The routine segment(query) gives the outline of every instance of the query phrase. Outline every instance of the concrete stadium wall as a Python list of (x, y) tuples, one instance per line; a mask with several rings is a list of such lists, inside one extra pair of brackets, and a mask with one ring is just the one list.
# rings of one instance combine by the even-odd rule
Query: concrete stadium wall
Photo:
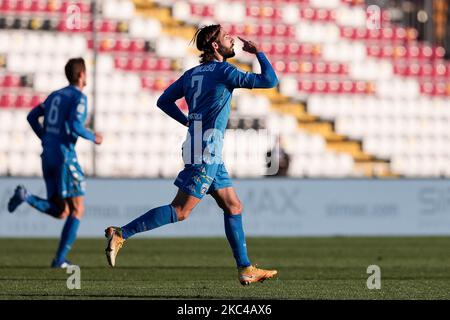
[[(244, 205), (244, 225), (247, 236), (288, 236), (375, 235), (450, 235), (450, 180), (311, 180), (270, 178), (262, 180), (234, 180), (235, 186)], [(81, 224), (79, 232), (80, 237), (102, 237), (104, 228), (110, 225), (123, 225), (151, 208), (169, 203), (177, 191), (171, 180), (144, 180), (89, 179), (86, 200), (86, 215)], [(24, 203), (14, 214), (9, 214), (6, 208), (7, 202), (16, 185), (21, 183), (27, 186), (28, 190), (38, 195), (45, 196), (45, 186), (41, 179), (0, 178), (0, 237), (58, 237), (64, 222), (39, 213)], [(224, 236), (222, 213), (211, 197), (207, 196), (194, 211), (188, 220), (144, 233), (138, 236), (168, 237), (187, 236)]]

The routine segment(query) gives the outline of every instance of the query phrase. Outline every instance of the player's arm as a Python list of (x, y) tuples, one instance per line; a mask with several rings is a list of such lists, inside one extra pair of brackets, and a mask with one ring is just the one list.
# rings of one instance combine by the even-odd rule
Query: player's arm
[(27, 120), (29, 123), (31, 127), (37, 136), (41, 139), (44, 133), (44, 129), (42, 125), (40, 124), (39, 119), (40, 117), (44, 116), (44, 106), (43, 104), (39, 104), (39, 105), (35, 107), (28, 113)]
[(157, 105), (162, 111), (175, 120), (185, 126), (188, 126), (188, 119), (184, 113), (178, 107), (175, 102), (184, 96), (183, 85), (184, 75), (179, 79), (169, 86), (159, 98), (157, 102)]
[(256, 52), (256, 56), (261, 67), (261, 73), (256, 75), (255, 79), (254, 88), (272, 88), (278, 85), (278, 79), (274, 70), (271, 64), (263, 52)]
[(102, 135), (98, 133), (95, 133), (87, 129), (84, 125), (85, 121), (87, 117), (87, 103), (85, 99), (81, 98), (76, 107), (72, 111), (69, 123), (71, 128), (71, 131), (77, 135), (87, 140), (89, 140), (99, 145), (102, 141)]
[(234, 88), (270, 88), (275, 87), (278, 83), (278, 79), (274, 70), (271, 64), (266, 57), (263, 52), (260, 52), (254, 43), (239, 37), (240, 40), (244, 42), (243, 50), (250, 53), (255, 54), (261, 67), (261, 73), (257, 74), (249, 72), (244, 72), (238, 69), (234, 66), (230, 64), (224, 69), (226, 84)]

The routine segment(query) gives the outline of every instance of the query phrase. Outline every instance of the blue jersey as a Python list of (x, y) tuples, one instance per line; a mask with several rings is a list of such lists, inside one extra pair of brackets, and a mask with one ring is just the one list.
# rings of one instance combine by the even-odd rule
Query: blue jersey
[[(183, 116), (171, 107), (176, 100), (185, 97), (189, 110), (189, 134), (184, 147), (189, 146), (191, 151), (191, 157), (197, 158), (200, 154), (194, 150), (196, 142), (201, 139), (201, 151), (203, 157), (205, 148), (214, 156), (220, 158), (223, 141), (223, 136), (230, 116), (232, 92), (236, 88), (268, 88), (273, 87), (277, 84), (278, 80), (273, 69), (263, 53), (258, 53), (257, 58), (261, 65), (262, 74), (245, 72), (226, 62), (213, 61), (202, 64), (187, 71), (165, 91), (158, 101), (158, 106), (179, 122), (183, 123)], [(198, 129), (201, 122), (201, 130)], [(198, 137), (199, 132), (202, 136)]]
[[(66, 151), (74, 151), (77, 140), (79, 136), (95, 142), (95, 134), (84, 127), (87, 116), (87, 97), (76, 87), (71, 85), (51, 93), (43, 103), (32, 110), (28, 116), (28, 121), (37, 135), (41, 139), (44, 150), (63, 147)], [(44, 116), (43, 126), (39, 123), (38, 118)]]
[(193, 135), (193, 125), (194, 121), (202, 121), (203, 131), (214, 128), (223, 133), (226, 127), (230, 113), (232, 92), (236, 88), (253, 88), (255, 81), (255, 74), (241, 71), (234, 66), (226, 62), (220, 62), (215, 61), (200, 65), (187, 71), (172, 85), (171, 92), (173, 98), (178, 98), (185, 97), (189, 110), (190, 130)]

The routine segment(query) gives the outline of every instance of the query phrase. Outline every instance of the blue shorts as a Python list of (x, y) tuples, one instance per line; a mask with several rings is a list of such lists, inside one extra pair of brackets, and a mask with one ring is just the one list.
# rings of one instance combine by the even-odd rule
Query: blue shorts
[(76, 155), (74, 152), (63, 154), (59, 154), (59, 152), (45, 152), (45, 150), (41, 156), (42, 160), (42, 169), (47, 191), (47, 198), (50, 199), (56, 195), (62, 198), (71, 198), (85, 195), (85, 177), (82, 169), (78, 162)]
[(206, 194), (209, 194), (214, 191), (232, 186), (232, 181), (223, 163), (218, 164), (187, 164), (183, 170), (178, 175), (174, 183), (181, 191), (200, 199)]

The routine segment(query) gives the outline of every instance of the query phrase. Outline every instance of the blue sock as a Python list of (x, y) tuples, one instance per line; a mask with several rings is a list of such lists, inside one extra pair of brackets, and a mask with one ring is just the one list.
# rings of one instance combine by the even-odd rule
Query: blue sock
[(61, 237), (58, 249), (56, 255), (55, 260), (59, 263), (63, 262), (67, 254), (70, 250), (76, 238), (77, 232), (80, 222), (80, 220), (70, 215), (66, 220), (64, 227), (62, 231)]
[(52, 216), (59, 216), (61, 213), (61, 209), (52, 202), (38, 197), (30, 194), (28, 194), (25, 199), (26, 202), (36, 209), (44, 213), (46, 213)]
[(251, 265), (251, 264), (247, 255), (247, 250), (242, 222), (242, 214), (233, 215), (224, 213), (225, 231), (227, 238), (233, 252), (234, 257), (236, 261), (237, 267), (246, 267)]
[(172, 205), (166, 205), (152, 209), (121, 228), (123, 238), (126, 239), (134, 235), (134, 234), (154, 229), (161, 226), (168, 224), (177, 222), (178, 220), (175, 209)]

